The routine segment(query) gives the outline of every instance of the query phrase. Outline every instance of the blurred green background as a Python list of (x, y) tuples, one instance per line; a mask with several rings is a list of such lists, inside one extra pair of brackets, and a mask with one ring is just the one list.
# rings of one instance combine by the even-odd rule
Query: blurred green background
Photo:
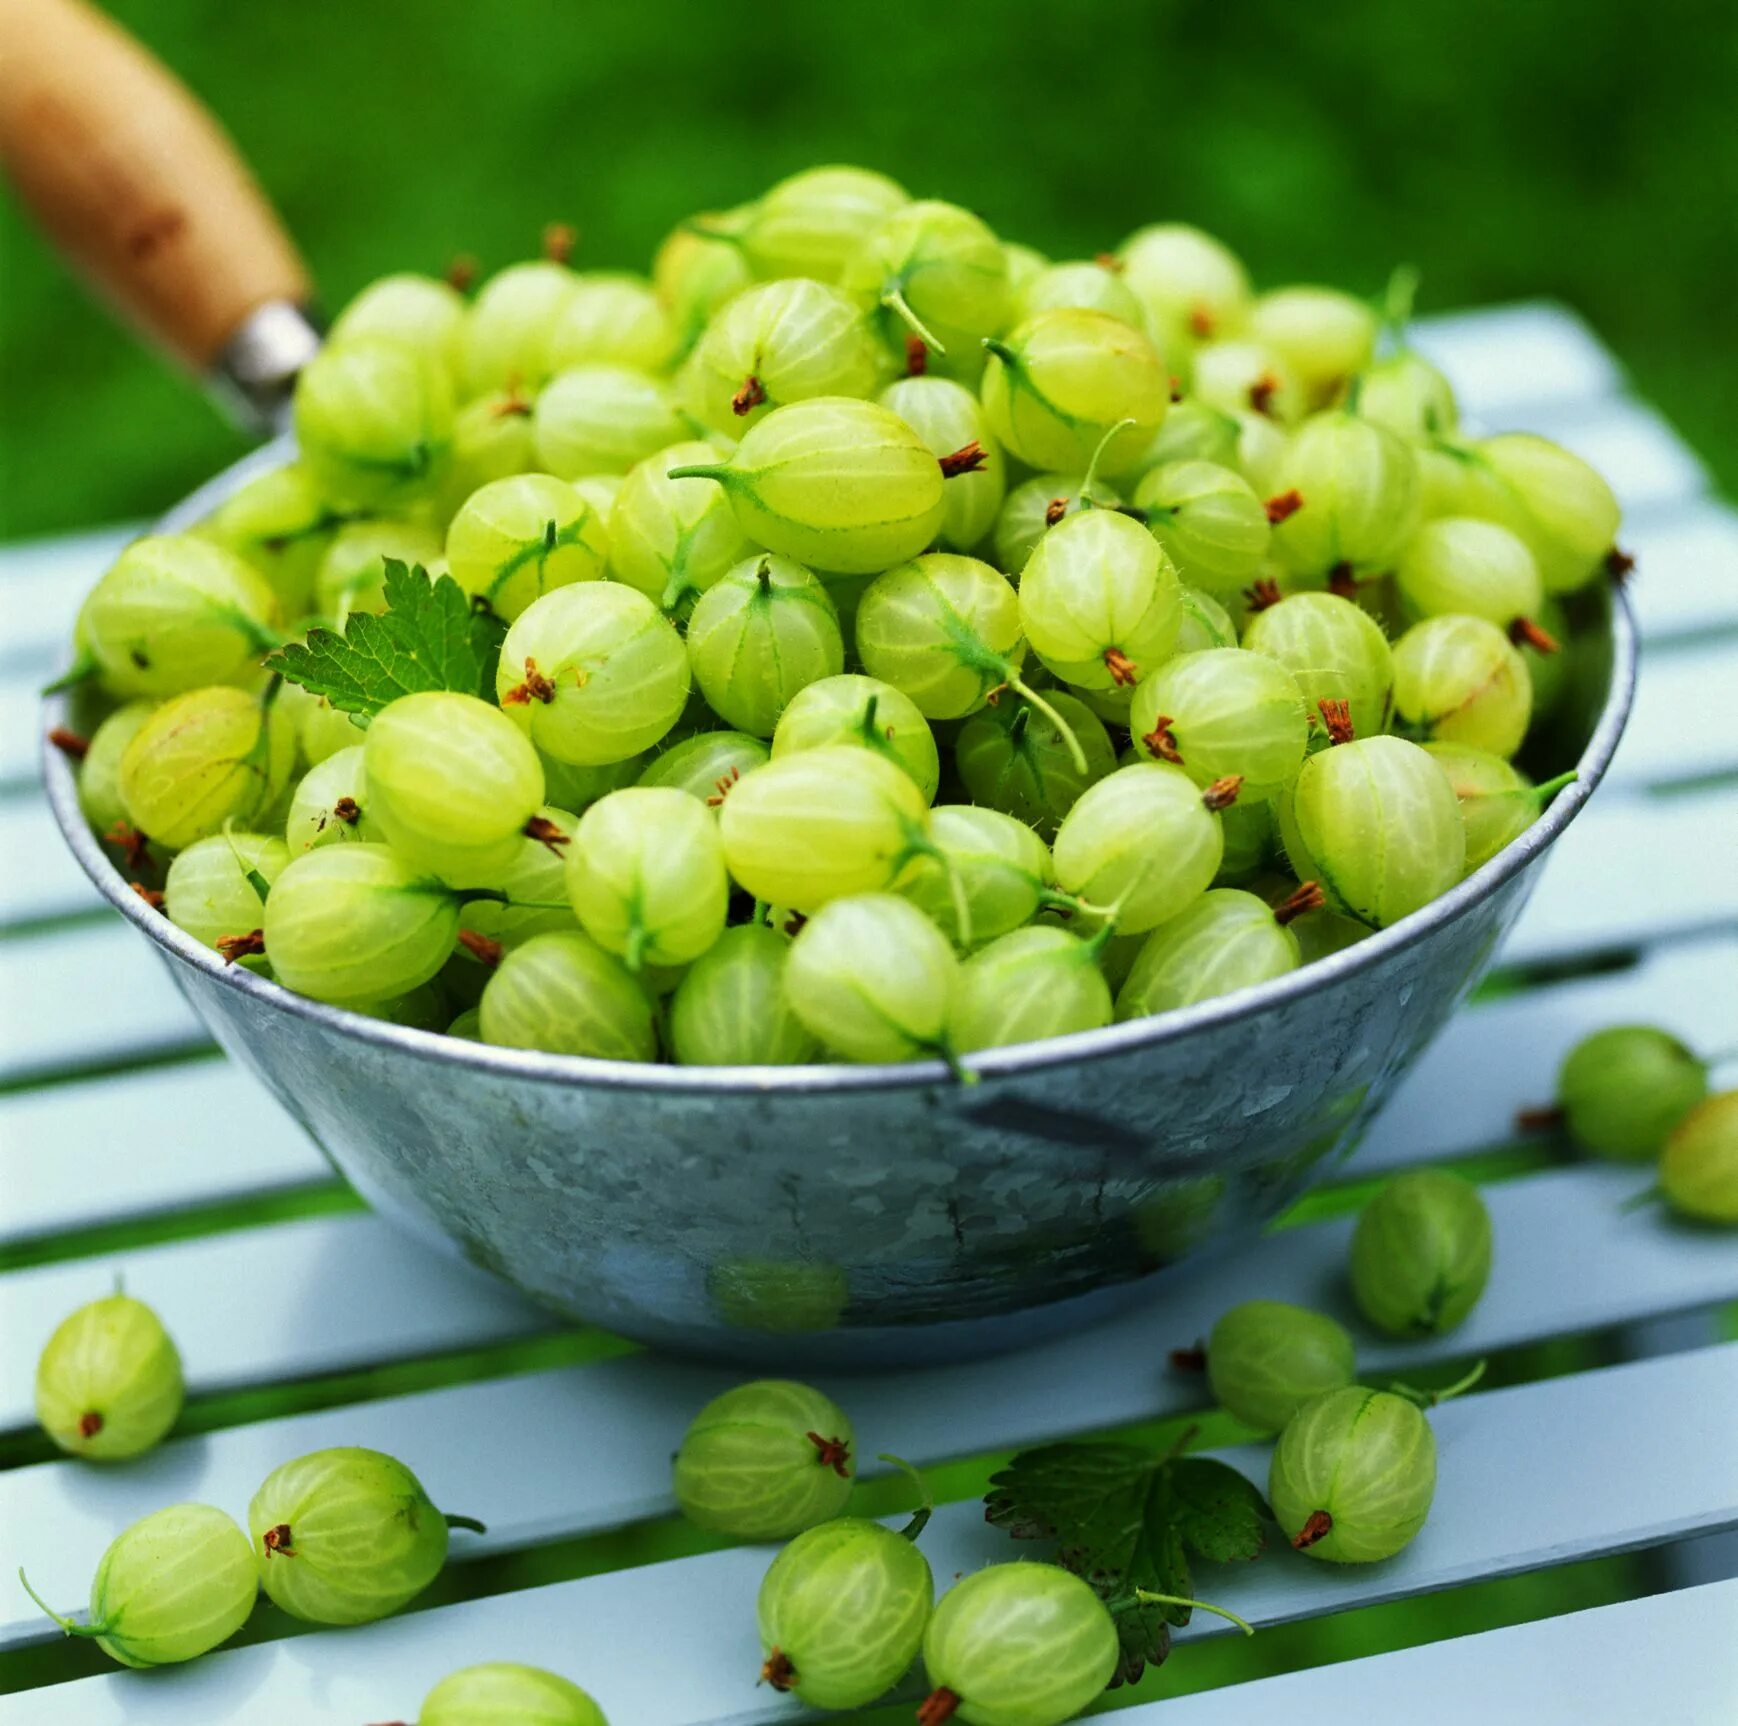
[[(533, 250), (542, 223), (560, 216), (582, 229), (579, 264), (637, 265), (684, 212), (744, 200), (783, 173), (824, 159), (856, 160), (979, 210), (1000, 230), (1060, 256), (1092, 254), (1145, 220), (1180, 217), (1216, 230), (1246, 257), (1259, 282), (1305, 277), (1374, 291), (1399, 259), (1422, 266), (1426, 311), (1545, 294), (1580, 309), (1731, 487), (1738, 485), (1731, 296), (1738, 273), (1738, 19), (1729, 0), (1685, 0), (1662, 7), (1549, 0), (1346, 0), (1325, 9), (1283, 0), (1109, 4), (818, 5), (766, 0), (752, 8), (645, 0), (617, 7), (556, 0), (276, 0), (114, 0), (110, 8), (201, 92), (234, 134), (306, 251), (330, 311), (372, 276), (397, 267), (438, 271), (459, 251), (495, 266)], [(241, 449), (193, 387), (137, 348), (76, 291), (10, 202), (0, 210), (4, 332), (0, 342), (0, 534), (12, 536), (156, 511)]]

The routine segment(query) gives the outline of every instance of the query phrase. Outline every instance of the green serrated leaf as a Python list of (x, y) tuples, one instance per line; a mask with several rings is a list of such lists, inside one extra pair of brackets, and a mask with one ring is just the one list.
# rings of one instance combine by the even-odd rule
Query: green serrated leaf
[(993, 1478), (986, 1502), (986, 1519), (1018, 1538), (1053, 1540), (1056, 1561), (1090, 1583), (1110, 1610), (1119, 1637), (1120, 1657), (1112, 1685), (1136, 1682), (1146, 1666), (1160, 1664), (1169, 1652), (1171, 1627), (1189, 1623), (1190, 1605), (1137, 1601), (1136, 1590), (1190, 1599), (1194, 1593), (1188, 1555), (1219, 1561), (1254, 1558), (1263, 1547), (1266, 1507), (1256, 1489), (1228, 1466), (1208, 1459), (1180, 1458), (1123, 1444), (1064, 1443), (1023, 1452)]
[(1182, 1458), (1172, 1465), (1171, 1473), (1176, 1502), (1175, 1527), (1186, 1547), (1198, 1557), (1218, 1563), (1253, 1560), (1264, 1549), (1272, 1513), (1257, 1488), (1237, 1471), (1209, 1458)]
[(504, 626), (498, 618), (474, 608), (466, 594), (449, 575), (431, 580), (423, 566), (408, 567), (397, 559), (386, 559), (384, 583), (386, 610), (381, 614), (352, 614), (342, 635), (323, 627), (310, 630), (305, 642), (286, 645), (266, 661), (268, 668), (327, 700), (337, 709), (369, 718), (402, 695), (442, 689), (491, 699)]

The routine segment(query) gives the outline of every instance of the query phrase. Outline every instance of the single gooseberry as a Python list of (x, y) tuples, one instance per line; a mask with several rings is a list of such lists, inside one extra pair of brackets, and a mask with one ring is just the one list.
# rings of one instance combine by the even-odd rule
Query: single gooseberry
[(1315, 1397), (1350, 1386), (1355, 1378), (1354, 1345), (1347, 1330), (1329, 1316), (1284, 1302), (1252, 1299), (1228, 1310), (1214, 1325), (1206, 1347), (1208, 1380), (1217, 1400), (1240, 1421), (1266, 1432), (1279, 1432), (1303, 1404)]
[(1727, 1091), (1705, 1099), (1681, 1120), (1668, 1139), (1660, 1163), (1660, 1188), (1669, 1205), (1681, 1214), (1698, 1221), (1730, 1226), (1738, 1225), (1738, 1091)]
[(587, 1693), (565, 1678), (541, 1668), (510, 1662), (490, 1662), (461, 1669), (440, 1680), (424, 1698), (415, 1726), (608, 1726), (603, 1712)]
[(862, 1518), (840, 1517), (801, 1532), (777, 1555), (762, 1581), (757, 1600), (757, 1620), (764, 1659), (763, 1681), (811, 1706), (830, 1709), (859, 1708), (874, 1702), (904, 1676), (919, 1652), (934, 1598), (930, 1565), (914, 1543), (930, 1514), (926, 1505), (902, 1532)]
[(1412, 1337), (1442, 1334), (1463, 1322), (1484, 1290), (1492, 1265), (1491, 1217), (1475, 1187), (1461, 1176), (1440, 1169), (1409, 1170), (1387, 1182), (1360, 1214), (1350, 1247), (1351, 1288), (1360, 1310), (1371, 1323), (1390, 1335)]
[(1074, 1717), (1105, 1690), (1119, 1662), (1119, 1636), (1109, 1611), (1091, 1586), (1073, 1573), (1051, 1564), (1020, 1562), (991, 1565), (964, 1577), (941, 1599), (925, 1631), (921, 1653), (932, 1690), (918, 1711), (919, 1726), (941, 1726), (955, 1718), (969, 1726), (1058, 1726)]
[(152, 1513), (125, 1529), (105, 1550), (92, 1583), (87, 1620), (83, 1625), (50, 1610), (19, 1573), (32, 1599), (71, 1636), (92, 1638), (116, 1661), (128, 1667), (146, 1668), (189, 1661), (215, 1648), (240, 1629), (251, 1613), (259, 1592), (258, 1574), (246, 1535), (225, 1512), (203, 1504), (178, 1504)]
[(185, 1400), (182, 1367), (177, 1348), (153, 1310), (144, 1303), (119, 1292), (79, 1307), (57, 1326), (39, 1357), (35, 1383), (36, 1415), (47, 1434), (62, 1451), (92, 1460), (109, 1461), (133, 1457), (156, 1446), (173, 1425)]
[(415, 1475), (398, 1460), (374, 1450), (345, 1447), (317, 1451), (279, 1466), (264, 1481), (250, 1502), (248, 1519), (261, 1586), (278, 1606), (303, 1621), (337, 1625), (369, 1623), (397, 1611), (430, 1584), (445, 1563), (452, 1526), (484, 1531), (473, 1519), (443, 1515), (432, 1503)]
[(1270, 1465), (1268, 1498), (1276, 1521), (1294, 1548), (1315, 1559), (1335, 1563), (1368, 1563), (1391, 1557), (1412, 1541), (1428, 1516), (1436, 1484), (1435, 1442), (1426, 1418), (1414, 1402), (1400, 1394), (1353, 1385), (1315, 1397), (1292, 1415), (1281, 1432)]
[(1605, 1028), (1581, 1039), (1567, 1054), (1558, 1073), (1557, 1097), (1567, 1131), (1577, 1144), (1599, 1156), (1620, 1160), (1644, 1160), (1658, 1155), (1679, 1123), (1708, 1093), (1708, 1067), (1694, 1052), (1666, 1030), (1644, 1025), (1622, 1025)]
[(783, 1539), (837, 1516), (848, 1499), (855, 1470), (852, 1424), (842, 1410), (821, 1392), (793, 1381), (767, 1379), (742, 1384), (707, 1402), (691, 1423), (675, 1458), (673, 1484), (681, 1511), (698, 1526), (742, 1539)]

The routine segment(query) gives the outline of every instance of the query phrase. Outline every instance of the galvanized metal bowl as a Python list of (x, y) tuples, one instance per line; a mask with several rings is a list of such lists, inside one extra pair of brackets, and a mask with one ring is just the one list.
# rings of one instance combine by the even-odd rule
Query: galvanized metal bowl
[[(1532, 889), (1549, 848), (1581, 809), (1608, 767), (1630, 706), (1637, 646), (1626, 603), (1603, 585), (1577, 606), (1575, 676), (1548, 753), (1551, 770), (1576, 760), (1581, 777), (1507, 850), (1428, 908), (1346, 950), (1272, 983), (1181, 1012), (970, 1058), (980, 1082), (962, 1086), (937, 1061), (880, 1067), (712, 1069), (630, 1065), (489, 1047), (385, 1023), (300, 997), (223, 960), (141, 903), (86, 828), (68, 763), (46, 749), (47, 791), (62, 833), (100, 892), (158, 948), (181, 989), (223, 1048), (264, 1082), (370, 1205), (435, 1246), (459, 1253), (559, 1311), (652, 1344), (785, 1369), (945, 1361), (1028, 1342), (1113, 1311), (1186, 1259), (1248, 1238), (1348, 1151), (1406, 1069), (1485, 970)], [(284, 451), (272, 445), (193, 496), (163, 526), (185, 527)]]

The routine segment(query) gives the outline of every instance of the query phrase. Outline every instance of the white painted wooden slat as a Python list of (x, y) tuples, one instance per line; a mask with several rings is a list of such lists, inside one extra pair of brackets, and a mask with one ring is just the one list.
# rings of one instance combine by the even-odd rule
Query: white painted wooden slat
[(1675, 1032), (1689, 1045), (1710, 1055), (1738, 1050), (1738, 935), (1728, 935), (1656, 950), (1632, 969), (1574, 979), (1479, 1005), (1459, 1014), (1422, 1058), (1341, 1172), (1354, 1176), (1463, 1154), (1471, 1148), (1500, 1144), (1516, 1136), (1516, 1112), (1552, 1103), (1558, 1066), (1570, 1047), (1588, 1032), (1618, 1023), (1653, 1023)]
[(1738, 639), (1714, 639), (1645, 650), (1633, 708), (1611, 768), (1613, 782), (1656, 785), (1708, 775), (1738, 772)]
[(35, 791), (40, 783), (41, 705), (35, 678), (8, 677), (0, 680), (0, 795), (12, 796)]
[(4, 1204), (0, 1208), (0, 1244), (106, 1223), (303, 1186), (335, 1177), (322, 1154), (250, 1075), (228, 1062), (214, 1059), (80, 1083), (25, 1091), (0, 1099), (0, 1157), (3, 1161)]
[(1628, 590), (1644, 639), (1738, 627), (1738, 510), (1711, 497), (1671, 508), (1641, 512), (1625, 523), (1620, 538), (1625, 550), (1636, 558), (1636, 569)]
[(1543, 877), (1503, 949), (1502, 958), (1511, 963), (1554, 961), (1692, 934), (1738, 922), (1738, 789), (1663, 797), (1621, 795), (1615, 785), (1601, 792), (1552, 852)]
[[(1197, 1567), (1201, 1593), (1259, 1624), (1285, 1622), (1604, 1553), (1648, 1546), (1738, 1521), (1738, 1450), (1723, 1442), (1738, 1419), (1738, 1344), (1491, 1393), (1446, 1405), (1431, 1416), (1439, 1448), (1439, 1484), (1431, 1521), (1404, 1553), (1381, 1566), (1324, 1566), (1276, 1544), (1252, 1565)], [(28, 1717), (0, 1706), (0, 1721), (142, 1726), (228, 1718), (267, 1695), (283, 1719), (355, 1720), (411, 1718), (422, 1695), (444, 1672), (484, 1659), (515, 1659), (557, 1667), (588, 1688), (613, 1719), (669, 1726), (744, 1726), (793, 1718), (791, 1703), (759, 1684), (753, 1601), (770, 1549), (749, 1547), (437, 1609), (351, 1633), (327, 1633), (218, 1654), (173, 1673), (107, 1675), (33, 1693)], [(943, 1589), (956, 1574), (1031, 1551), (986, 1524), (976, 1501), (943, 1507), (922, 1542)], [(1635, 1458), (1654, 1453), (1664, 1417), (1684, 1435), (1680, 1467), (1636, 1469)], [(1259, 1482), (1266, 1467), (1266, 1448), (1247, 1447), (1224, 1457)], [(1202, 1613), (1180, 1638), (1227, 1633), (1227, 1625)], [(1575, 1468), (1565, 1468), (1563, 1434), (1575, 1433)]]
[[(441, 1504), (485, 1521), (489, 1536), (463, 1545), (470, 1554), (515, 1547), (669, 1511), (668, 1460), (696, 1407), (744, 1373), (637, 1355), (226, 1430), (168, 1446), (122, 1472), (55, 1461), (0, 1476), (0, 1577), (28, 1556), (34, 1581), (51, 1599), (75, 1605), (83, 1580), (80, 1557), (151, 1506), (181, 1497), (242, 1504), (265, 1473), (285, 1458), (331, 1444), (363, 1444), (405, 1457)], [(851, 1410), (864, 1457), (887, 1450), (920, 1464), (1190, 1409), (1206, 1399), (1202, 1380), (1167, 1370), (1166, 1351), (1204, 1335), (1225, 1305), (1256, 1296), (1297, 1301), (1351, 1317), (1340, 1290), (1350, 1219), (1284, 1231), (1110, 1324), (1015, 1357), (946, 1368), (819, 1380)], [(1738, 1296), (1738, 1241), (1681, 1229), (1657, 1211), (1625, 1212), (1621, 1204), (1643, 1181), (1634, 1171), (1602, 1167), (1556, 1171), (1489, 1191), (1498, 1249), (1491, 1288), (1459, 1333), (1424, 1344), (1364, 1340), (1360, 1360), (1375, 1373), (1491, 1352), (1546, 1337)], [(179, 1337), (179, 1309), (198, 1287), (180, 1279), (153, 1303)], [(500, 1433), (511, 1433), (512, 1468), (486, 1465)], [(204, 1354), (181, 1338), (190, 1377), (209, 1369)], [(0, 1374), (0, 1383), (25, 1385), (25, 1361)], [(30, 1633), (29, 1620), (0, 1627), (0, 1639)], [(0, 1331), (20, 1329), (6, 1309), (0, 1283)]]
[(1657, 410), (1628, 396), (1611, 396), (1598, 401), (1547, 408), (1531, 402), (1487, 418), (1487, 431), (1525, 430), (1551, 438), (1582, 457), (1604, 476), (1625, 511), (1644, 510), (1695, 498), (1706, 490), (1709, 478), (1701, 461)]
[(495, 1280), (371, 1216), (351, 1215), (266, 1225), (105, 1256), (49, 1264), (0, 1275), (0, 1431), (30, 1425), (35, 1360), (55, 1325), (77, 1306), (108, 1291), (119, 1274), (128, 1290), (160, 1312), (184, 1355), (190, 1389), (199, 1390), (273, 1382), (482, 1346), (549, 1331), (558, 1323)]
[(63, 840), (43, 799), (27, 795), (0, 799), (0, 931), (15, 924), (98, 909), (102, 902)]
[(74, 620), (85, 593), (122, 548), (144, 528), (141, 524), (119, 524), (79, 533), (13, 543), (0, 549), (0, 597), (6, 608), (7, 630), (0, 642), (0, 666), (32, 666), (42, 682), (67, 657)]
[(210, 1041), (152, 946), (119, 920), (106, 919), (88, 925), (49, 931), (0, 942), (0, 1082), (98, 1064), (143, 1059), (204, 1046)]
[(1549, 302), (1526, 302), (1420, 319), (1408, 331), (1411, 342), (1449, 375), (1464, 413), (1489, 420), (1545, 409), (1555, 404), (1589, 403), (1622, 389), (1624, 381), (1614, 359), (1590, 328), (1569, 308)]
[(1343, 1726), (1348, 1719), (1403, 1720), (1411, 1726), (1593, 1726), (1600, 1722), (1658, 1722), (1660, 1726), (1716, 1726), (1738, 1714), (1738, 1580), (1727, 1580), (1547, 1619), (1137, 1707), (1118, 1715), (1119, 1726), (1248, 1726), (1251, 1721), (1284, 1721), (1287, 1726)]

